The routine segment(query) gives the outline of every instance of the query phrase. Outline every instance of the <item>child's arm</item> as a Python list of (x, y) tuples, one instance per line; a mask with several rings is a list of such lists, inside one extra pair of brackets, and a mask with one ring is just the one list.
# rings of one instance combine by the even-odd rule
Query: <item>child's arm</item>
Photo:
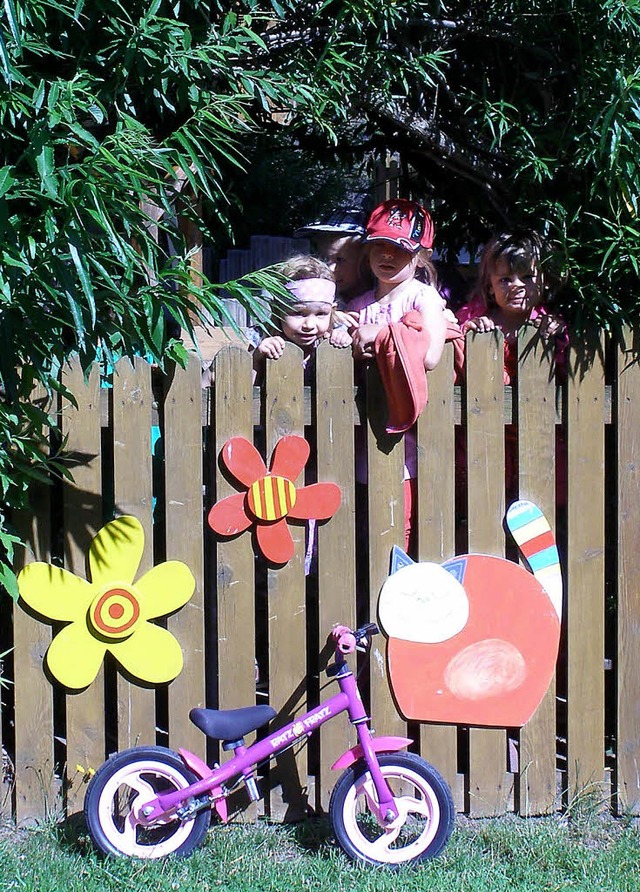
[(421, 300), (418, 307), (424, 320), (426, 328), (429, 334), (429, 343), (424, 360), (425, 371), (430, 371), (436, 367), (442, 357), (447, 331), (447, 323), (441, 299), (438, 294), (438, 300), (429, 297), (425, 300)]

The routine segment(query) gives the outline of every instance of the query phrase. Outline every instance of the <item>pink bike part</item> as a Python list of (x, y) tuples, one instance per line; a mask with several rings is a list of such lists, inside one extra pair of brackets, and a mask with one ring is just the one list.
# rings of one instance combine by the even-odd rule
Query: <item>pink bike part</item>
[[(414, 741), (408, 738), (386, 736), (372, 739), (371, 746), (374, 752), (396, 752), (404, 749)], [(341, 755), (331, 766), (332, 770), (340, 771), (349, 767), (356, 762), (364, 758), (364, 753), (360, 743), (353, 747)]]
[[(204, 761), (190, 751), (180, 748), (179, 747), (178, 752), (188, 768), (190, 768), (195, 774), (204, 779), (212, 775), (213, 771)], [(228, 819), (228, 813), (227, 802), (221, 787), (219, 786), (211, 789), (211, 794), (215, 799), (213, 806), (222, 822), (226, 823)]]

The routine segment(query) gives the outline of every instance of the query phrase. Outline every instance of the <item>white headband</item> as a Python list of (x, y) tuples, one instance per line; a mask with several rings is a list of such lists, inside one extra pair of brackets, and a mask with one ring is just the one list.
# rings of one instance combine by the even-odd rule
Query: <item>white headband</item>
[(299, 302), (320, 302), (333, 304), (335, 297), (335, 283), (330, 280), (318, 278), (309, 278), (288, 282), (285, 286)]

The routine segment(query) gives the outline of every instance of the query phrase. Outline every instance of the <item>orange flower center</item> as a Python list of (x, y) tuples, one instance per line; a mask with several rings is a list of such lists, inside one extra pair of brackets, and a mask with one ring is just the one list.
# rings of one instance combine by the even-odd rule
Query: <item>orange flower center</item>
[(296, 502), (296, 492), (294, 484), (286, 478), (268, 475), (253, 483), (247, 494), (248, 507), (257, 519), (268, 521), (275, 521), (287, 515)]
[(140, 606), (137, 598), (129, 589), (120, 586), (108, 588), (97, 595), (92, 603), (88, 613), (90, 623), (99, 635), (111, 638), (120, 638), (129, 636), (132, 632), (140, 617)]

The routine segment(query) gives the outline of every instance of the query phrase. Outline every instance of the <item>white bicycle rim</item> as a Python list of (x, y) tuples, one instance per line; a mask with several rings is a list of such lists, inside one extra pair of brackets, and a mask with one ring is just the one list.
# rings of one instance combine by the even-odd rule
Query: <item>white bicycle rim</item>
[[(400, 864), (418, 857), (428, 848), (438, 831), (440, 823), (440, 808), (435, 791), (429, 782), (419, 774), (406, 767), (391, 765), (381, 767), (382, 773), (394, 794), (395, 803), (399, 810), (399, 817), (392, 827), (386, 829), (380, 826), (368, 804), (377, 804), (377, 793), (369, 772), (365, 772), (351, 787), (346, 795), (342, 811), (345, 831), (354, 847), (367, 859), (384, 864)], [(414, 790), (408, 794), (404, 791), (409, 784)]]
[[(192, 819), (184, 822), (175, 819), (157, 822), (150, 828), (138, 821), (134, 813), (137, 806), (156, 797), (159, 792), (169, 792), (168, 785), (177, 790), (188, 786), (189, 782), (178, 769), (159, 761), (141, 760), (135, 763), (124, 766), (107, 781), (100, 795), (97, 809), (100, 826), (106, 838), (119, 852), (134, 857), (150, 859), (161, 858), (173, 853), (182, 845), (192, 832)], [(167, 828), (169, 835), (154, 842), (155, 836), (161, 837), (163, 827)], [(149, 842), (144, 841), (145, 835), (149, 836)]]

